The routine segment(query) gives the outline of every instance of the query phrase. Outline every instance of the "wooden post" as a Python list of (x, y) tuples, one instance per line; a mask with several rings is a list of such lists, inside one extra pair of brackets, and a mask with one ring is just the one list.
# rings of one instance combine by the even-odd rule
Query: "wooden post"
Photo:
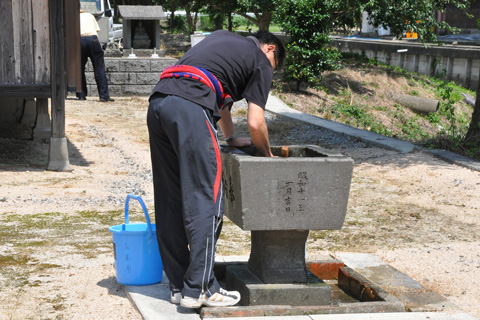
[(65, 36), (64, 0), (51, 0), (49, 3), (50, 20), (51, 58), (51, 74), (52, 96), (51, 102), (52, 122), (52, 130), (47, 167), (47, 170), (60, 171), (72, 171), (70, 165), (68, 156), (67, 141), (65, 135), (65, 101), (66, 91), (65, 60), (66, 52), (64, 35)]

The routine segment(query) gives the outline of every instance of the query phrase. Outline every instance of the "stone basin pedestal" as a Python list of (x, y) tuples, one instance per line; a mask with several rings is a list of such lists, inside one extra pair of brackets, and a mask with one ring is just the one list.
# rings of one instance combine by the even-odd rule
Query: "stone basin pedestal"
[[(227, 268), (227, 288), (238, 290), (242, 293), (242, 305), (268, 304), (307, 305), (328, 304), (330, 300), (330, 288), (320, 280), (312, 280), (307, 273), (305, 259), (305, 247), (309, 230), (341, 229), (345, 218), (354, 160), (340, 154), (335, 154), (317, 146), (288, 146), (289, 152), (288, 157), (269, 158), (257, 156), (255, 148), (242, 149), (222, 148), (222, 172), (225, 201), (224, 209), (225, 215), (242, 229), (251, 231), (251, 252), (247, 267), (235, 266)], [(281, 147), (272, 147), (273, 154), (281, 156)]]

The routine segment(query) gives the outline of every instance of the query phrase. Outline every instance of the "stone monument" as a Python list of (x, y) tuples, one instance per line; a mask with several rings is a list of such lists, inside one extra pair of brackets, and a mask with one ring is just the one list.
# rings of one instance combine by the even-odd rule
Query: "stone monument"
[(126, 49), (124, 52), (131, 48), (138, 49), (135, 45), (145, 46), (153, 52), (153, 48), (160, 49), (160, 20), (166, 19), (161, 6), (123, 6), (118, 6), (120, 14), (123, 20), (123, 48)]

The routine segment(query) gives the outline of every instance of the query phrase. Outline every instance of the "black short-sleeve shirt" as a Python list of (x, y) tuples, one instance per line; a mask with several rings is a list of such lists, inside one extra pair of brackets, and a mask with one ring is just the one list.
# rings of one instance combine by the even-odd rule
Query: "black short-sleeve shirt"
[[(216, 76), (221, 83), (225, 92), (231, 95), (234, 101), (245, 99), (265, 108), (273, 77), (273, 70), (269, 60), (253, 40), (224, 30), (214, 32), (187, 51), (177, 64), (187, 65), (204, 68)], [(186, 78), (168, 78), (160, 81), (155, 87), (153, 92), (176, 95), (213, 110), (215, 116), (219, 117), (215, 96), (212, 90), (199, 81)]]

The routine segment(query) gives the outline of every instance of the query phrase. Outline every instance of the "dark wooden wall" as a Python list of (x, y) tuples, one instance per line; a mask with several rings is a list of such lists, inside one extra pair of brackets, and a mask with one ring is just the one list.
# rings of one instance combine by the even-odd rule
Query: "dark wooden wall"
[[(67, 87), (73, 89), (81, 87), (80, 50), (79, 2), (75, 0), (62, 0), (64, 5), (62, 13), (56, 13), (57, 16), (50, 19), (50, 7), (57, 2), (50, 0), (0, 0), (0, 96), (46, 98), (50, 98), (52, 94), (52, 71), (51, 60), (52, 50), (51, 31), (55, 34), (59, 33), (66, 36), (66, 48), (53, 48), (53, 50), (60, 50), (67, 55)], [(65, 18), (65, 24), (63, 30), (50, 30), (52, 24), (59, 14), (63, 14)]]
[[(49, 0), (0, 0), (0, 44), (0, 96), (47, 97), (51, 94), (50, 39), (49, 14)], [(19, 94), (23, 91), (27, 91), (27, 94)]]

